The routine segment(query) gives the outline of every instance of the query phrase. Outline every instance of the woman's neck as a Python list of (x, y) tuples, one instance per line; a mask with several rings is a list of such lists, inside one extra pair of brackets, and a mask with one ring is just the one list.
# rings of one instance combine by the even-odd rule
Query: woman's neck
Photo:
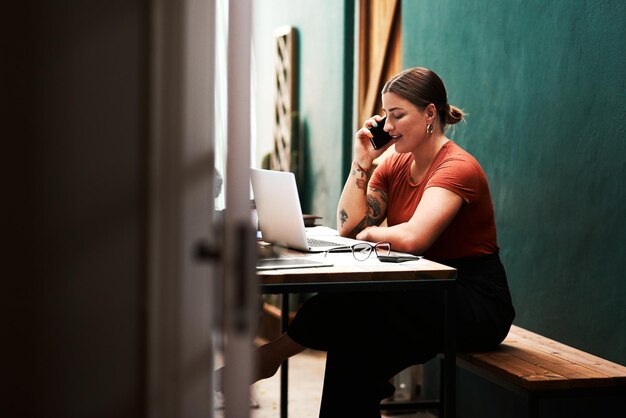
[(434, 137), (429, 141), (425, 142), (420, 148), (412, 152), (414, 161), (411, 166), (411, 177), (415, 183), (419, 183), (428, 170), (436, 156), (441, 149), (449, 140), (443, 133), (439, 134), (433, 134)]

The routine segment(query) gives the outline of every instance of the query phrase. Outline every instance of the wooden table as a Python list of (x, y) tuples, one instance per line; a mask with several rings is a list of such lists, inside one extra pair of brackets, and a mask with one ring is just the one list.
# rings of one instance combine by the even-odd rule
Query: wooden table
[[(456, 269), (424, 259), (401, 263), (379, 262), (373, 254), (365, 261), (356, 261), (350, 253), (330, 253), (325, 257), (321, 254), (309, 255), (289, 250), (285, 255), (294, 257), (307, 256), (334, 263), (332, 267), (323, 267), (271, 270), (258, 272), (261, 292), (265, 294), (282, 294), (281, 328), (283, 332), (287, 330), (289, 309), (289, 297), (290, 293), (397, 291), (417, 291), (429, 289), (441, 289), (445, 312), (443, 379), (441, 398), (436, 403), (443, 412), (440, 416), (450, 418), (455, 416), (456, 358), (455, 300), (456, 278)], [(286, 360), (281, 367), (281, 401), (280, 414), (281, 418), (287, 418), (288, 376), (288, 364)]]

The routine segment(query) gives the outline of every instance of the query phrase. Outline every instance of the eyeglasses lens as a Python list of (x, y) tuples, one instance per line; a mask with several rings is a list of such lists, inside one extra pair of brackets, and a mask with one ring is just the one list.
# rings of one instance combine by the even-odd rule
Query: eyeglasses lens
[(372, 250), (372, 246), (368, 244), (364, 243), (365, 244), (355, 244), (352, 248), (353, 254), (356, 259), (360, 261), (362, 261), (366, 260), (369, 256)]
[(391, 247), (390, 243), (384, 242), (382, 242), (375, 245), (375, 249), (377, 256), (383, 255), (385, 256), (390, 254)]

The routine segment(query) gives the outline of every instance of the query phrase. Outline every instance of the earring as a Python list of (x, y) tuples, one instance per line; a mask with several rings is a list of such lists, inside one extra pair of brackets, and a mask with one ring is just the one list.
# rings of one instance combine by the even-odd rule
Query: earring
[(427, 124), (426, 128), (426, 132), (429, 134), (432, 134), (434, 131), (432, 124)]

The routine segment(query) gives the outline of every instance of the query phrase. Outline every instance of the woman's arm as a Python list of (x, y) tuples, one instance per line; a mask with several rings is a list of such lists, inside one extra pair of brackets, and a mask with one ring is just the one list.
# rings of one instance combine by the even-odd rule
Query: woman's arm
[(388, 148), (393, 142), (380, 149), (375, 150), (370, 143), (371, 134), (368, 127), (381, 120), (381, 116), (375, 116), (365, 122), (363, 126), (355, 135), (354, 152), (355, 156), (347, 179), (339, 201), (337, 212), (337, 228), (341, 236), (354, 237), (366, 227), (380, 224), (385, 217), (387, 202), (387, 194), (383, 191), (367, 187), (372, 171), (372, 162)]
[(353, 161), (350, 173), (343, 190), (338, 207), (338, 216), (337, 225), (340, 235), (350, 237), (354, 237), (365, 228), (371, 226), (380, 224), (384, 218), (387, 206), (387, 195), (385, 191), (379, 190), (368, 186), (371, 168), (367, 169), (363, 167), (357, 162)]
[(389, 227), (368, 227), (356, 235), (357, 239), (374, 242), (385, 241), (390, 242), (393, 250), (421, 255), (430, 248), (430, 247), (452, 221), (460, 209), (464, 202), (462, 197), (452, 191), (439, 187), (430, 187), (425, 190), (421, 200), (410, 221)]

